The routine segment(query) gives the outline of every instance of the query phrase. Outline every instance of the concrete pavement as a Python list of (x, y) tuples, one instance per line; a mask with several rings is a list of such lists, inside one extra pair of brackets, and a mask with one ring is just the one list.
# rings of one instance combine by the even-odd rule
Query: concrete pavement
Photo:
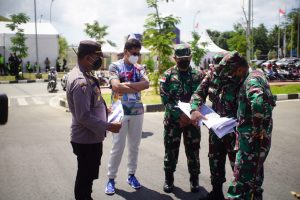
[[(9, 111), (9, 119), (7, 124), (0, 127), (0, 199), (11, 200), (21, 200), (25, 199), (36, 200), (44, 199), (49, 200), (73, 200), (73, 190), (76, 171), (76, 158), (73, 154), (69, 139), (71, 119), (71, 115), (62, 109), (45, 105), (12, 106)], [(109, 132), (104, 142), (99, 179), (94, 181), (93, 196), (95, 200), (103, 199), (110, 200), (196, 200), (200, 196), (211, 190), (208, 157), (208, 132), (205, 126), (201, 128), (202, 132), (201, 149), (200, 153), (201, 167), (200, 183), (203, 188), (200, 193), (194, 194), (189, 192), (189, 178), (183, 144), (182, 142), (175, 177), (175, 189), (173, 193), (167, 194), (163, 192), (162, 187), (164, 179), (163, 164), (164, 147), (163, 142), (163, 112), (146, 113), (144, 118), (143, 133), (140, 147), (138, 169), (136, 174), (143, 186), (141, 190), (135, 191), (126, 183), (127, 173), (127, 150), (125, 150), (116, 181), (117, 191), (114, 196), (108, 196), (104, 194), (104, 190), (106, 182), (107, 165), (112, 144), (112, 136)], [(300, 100), (290, 100), (286, 101), (279, 101), (274, 111), (274, 125), (271, 151), (265, 163), (264, 200), (295, 200), (290, 191), (300, 192), (300, 182), (299, 178), (300, 170), (300, 161), (299, 157), (300, 149), (299, 121), (300, 117)], [(226, 193), (228, 181), (233, 177), (228, 161), (226, 165), (227, 175), (227, 181), (223, 186)]]

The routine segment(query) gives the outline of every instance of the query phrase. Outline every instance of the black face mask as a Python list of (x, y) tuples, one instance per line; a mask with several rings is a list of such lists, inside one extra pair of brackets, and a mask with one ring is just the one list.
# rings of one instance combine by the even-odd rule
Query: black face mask
[(236, 76), (228, 76), (227, 79), (228, 83), (239, 84), (241, 80), (241, 78)]
[(177, 65), (179, 69), (185, 70), (189, 67), (190, 63), (190, 60), (181, 60), (177, 62)]
[(102, 63), (102, 59), (99, 57), (98, 57), (95, 59), (91, 57), (92, 61), (93, 59), (92, 68), (94, 70), (99, 70), (100, 66), (101, 68)]

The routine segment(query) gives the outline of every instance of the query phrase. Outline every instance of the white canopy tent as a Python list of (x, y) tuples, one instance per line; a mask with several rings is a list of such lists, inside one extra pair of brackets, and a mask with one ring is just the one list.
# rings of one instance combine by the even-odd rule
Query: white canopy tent
[(107, 42), (105, 42), (105, 43), (101, 45), (102, 52), (105, 53), (117, 53), (118, 52), (117, 48), (116, 48), (112, 46)]
[[(39, 61), (42, 71), (45, 69), (44, 62), (47, 56), (48, 57), (52, 66), (55, 65), (56, 60), (59, 54), (58, 38), (59, 34), (52, 24), (48, 23), (37, 23), (37, 29), (38, 49)], [(29, 23), (19, 25), (19, 27), (23, 29), (26, 39), (25, 43), (28, 48), (28, 57), (23, 59), (23, 63), (26, 63), (28, 60), (32, 64), (37, 61), (36, 58), (36, 51), (35, 28), (35, 23), (31, 22), (27, 22)], [(6, 63), (11, 52), (10, 48), (12, 44), (11, 43), (11, 37), (15, 36), (16, 31), (11, 31), (6, 25), (12, 22), (0, 22), (0, 52), (5, 58)]]
[[(149, 50), (143, 46), (142, 47), (140, 51), (140, 52), (142, 55), (146, 54), (150, 54), (150, 50)], [(122, 53), (124, 50), (124, 45), (123, 45), (119, 47), (117, 51), (117, 53)]]
[(198, 45), (200, 48), (204, 48), (207, 51), (204, 57), (202, 58), (201, 63), (208, 61), (212, 62), (213, 61), (213, 57), (215, 54), (223, 52), (224, 53), (228, 52), (228, 51), (221, 48), (214, 43), (211, 39), (206, 30), (199, 32), (200, 38), (199, 42), (198, 40)]

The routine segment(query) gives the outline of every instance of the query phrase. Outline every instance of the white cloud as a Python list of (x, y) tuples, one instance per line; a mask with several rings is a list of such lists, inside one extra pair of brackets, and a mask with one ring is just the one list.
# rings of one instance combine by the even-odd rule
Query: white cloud
[[(109, 26), (108, 30), (109, 34), (107, 38), (119, 44), (123, 44), (124, 36), (131, 33), (142, 33), (143, 29), (143, 25), (148, 13), (155, 11), (151, 8), (148, 8), (145, 0), (54, 0), (52, 6), (52, 23), (62, 35), (66, 37), (70, 44), (78, 43), (80, 40), (88, 38), (84, 32), (84, 23), (91, 23), (96, 19), (100, 24), (104, 24)], [(221, 31), (232, 30), (233, 24), (238, 22), (242, 22), (243, 17), (242, 8), (243, 1), (247, 9), (247, 0), (179, 0), (175, 0), (168, 3), (160, 1), (159, 6), (160, 12), (164, 14), (172, 14), (181, 18), (181, 22), (178, 26), (181, 31), (181, 36), (182, 40), (186, 40), (190, 39), (194, 19), (198, 23), (200, 28), (207, 28)], [(299, 0), (254, 0), (254, 27), (263, 22), (269, 30), (278, 22), (278, 8), (290, 10), (296, 7)], [(30, 16), (33, 21), (34, 19), (33, 0), (14, 0), (14, 4), (6, 0), (0, 0), (0, 15), (7, 16), (15, 13), (24, 12)], [(36, 0), (37, 4), (37, 18), (39, 19), (42, 13), (43, 19), (48, 21), (49, 17), (51, 0)], [(195, 15), (198, 10), (201, 12), (195, 17)]]

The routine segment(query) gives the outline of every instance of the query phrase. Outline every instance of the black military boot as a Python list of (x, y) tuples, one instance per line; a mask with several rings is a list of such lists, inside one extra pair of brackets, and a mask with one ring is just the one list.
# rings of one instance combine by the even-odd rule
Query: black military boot
[(174, 176), (173, 172), (167, 171), (165, 171), (165, 182), (163, 188), (164, 192), (169, 193), (171, 193), (174, 187)]
[(195, 193), (199, 192), (199, 187), (200, 189), (199, 184), (199, 176), (198, 174), (196, 175), (191, 175), (190, 178), (190, 186), (191, 192)]
[(222, 188), (222, 184), (217, 184), (219, 185), (213, 185), (213, 189), (209, 194), (208, 192), (207, 196), (200, 198), (198, 199), (201, 200), (227, 200), (224, 197), (223, 191)]

